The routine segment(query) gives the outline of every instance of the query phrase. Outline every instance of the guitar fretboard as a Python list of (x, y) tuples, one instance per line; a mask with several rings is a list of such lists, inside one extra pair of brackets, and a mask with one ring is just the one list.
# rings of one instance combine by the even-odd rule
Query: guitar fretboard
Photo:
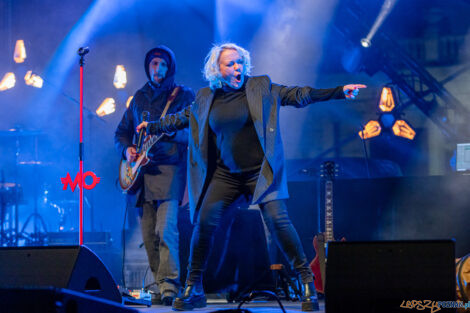
[(162, 134), (160, 135), (150, 135), (148, 139), (149, 140), (144, 141), (144, 142), (142, 145), (142, 151), (147, 151), (164, 135)]
[(325, 242), (333, 241), (334, 239), (333, 228), (333, 183), (330, 179), (325, 182)]

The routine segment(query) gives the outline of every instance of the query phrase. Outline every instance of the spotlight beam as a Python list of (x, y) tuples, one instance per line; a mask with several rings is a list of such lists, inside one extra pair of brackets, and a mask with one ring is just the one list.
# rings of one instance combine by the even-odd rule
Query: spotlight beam
[(371, 41), (374, 36), (379, 28), (383, 23), (391, 11), (397, 0), (385, 0), (381, 8), (380, 12), (375, 21), (367, 36), (361, 40), (361, 43), (363, 47), (367, 48), (371, 46)]

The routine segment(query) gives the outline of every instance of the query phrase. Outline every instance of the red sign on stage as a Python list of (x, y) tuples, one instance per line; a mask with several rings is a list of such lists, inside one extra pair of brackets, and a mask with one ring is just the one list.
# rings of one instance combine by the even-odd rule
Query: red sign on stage
[[(95, 173), (90, 171), (86, 171), (83, 175), (84, 188), (88, 190), (93, 189), (100, 181), (100, 177), (97, 177)], [(67, 173), (66, 177), (61, 177), (61, 181), (63, 185), (63, 190), (66, 190), (69, 184), (72, 191), (73, 193), (78, 183), (78, 185), (81, 189), (81, 184), (80, 173), (77, 173), (73, 182), (69, 173)], [(91, 184), (87, 184), (86, 185), (85, 180), (87, 176), (92, 177), (92, 182)]]

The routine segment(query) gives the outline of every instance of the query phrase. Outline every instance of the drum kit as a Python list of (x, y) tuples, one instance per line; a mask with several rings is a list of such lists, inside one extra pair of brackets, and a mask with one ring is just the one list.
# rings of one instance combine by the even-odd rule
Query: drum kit
[[(73, 231), (75, 227), (73, 220), (73, 211), (78, 205), (76, 200), (64, 199), (65, 194), (57, 192), (50, 192), (54, 189), (42, 179), (43, 173), (48, 172), (53, 163), (38, 160), (38, 139), (44, 133), (34, 130), (12, 129), (5, 131), (0, 131), (0, 139), (4, 160), (8, 159), (9, 152), (14, 155), (14, 161), (2, 165), (4, 169), (0, 171), (1, 175), (0, 180), (0, 247), (9, 246), (36, 245), (47, 245), (48, 231), (60, 232)], [(10, 172), (13, 179), (7, 182), (5, 178), (5, 171)], [(10, 151), (8, 145), (13, 146)]]

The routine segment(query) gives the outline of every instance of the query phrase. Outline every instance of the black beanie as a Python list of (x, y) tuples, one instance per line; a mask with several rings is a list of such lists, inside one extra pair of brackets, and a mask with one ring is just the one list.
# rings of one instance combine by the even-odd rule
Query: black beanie
[(171, 58), (170, 56), (166, 51), (162, 50), (155, 50), (155, 51), (148, 55), (147, 54), (147, 58), (145, 62), (147, 64), (147, 68), (153, 59), (153, 58), (157, 58), (157, 57), (165, 60), (168, 66), (171, 62)]

